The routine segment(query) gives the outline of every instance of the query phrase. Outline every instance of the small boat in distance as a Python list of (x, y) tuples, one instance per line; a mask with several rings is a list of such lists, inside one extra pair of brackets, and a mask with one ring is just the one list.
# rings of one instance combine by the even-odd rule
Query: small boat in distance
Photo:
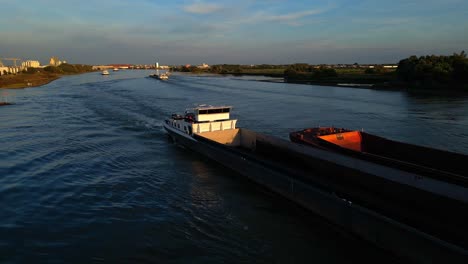
[(149, 75), (149, 77), (161, 80), (168, 80), (169, 78), (169, 73), (167, 72), (160, 73), (159, 70), (160, 69), (159, 64), (157, 61), (154, 68), (156, 69), (156, 73), (152, 74)]
[(109, 72), (106, 70), (104, 70), (104, 72), (103, 70), (101, 74), (104, 75), (109, 75)]
[(166, 73), (162, 73), (160, 74), (159, 72), (154, 74), (149, 75), (149, 77), (161, 80), (167, 80), (169, 79), (169, 75)]
[(157, 76), (157, 78), (161, 80), (168, 80), (169, 78), (169, 76), (165, 73), (163, 73)]
[(113, 71), (119, 71), (119, 69), (118, 68), (114, 68)]

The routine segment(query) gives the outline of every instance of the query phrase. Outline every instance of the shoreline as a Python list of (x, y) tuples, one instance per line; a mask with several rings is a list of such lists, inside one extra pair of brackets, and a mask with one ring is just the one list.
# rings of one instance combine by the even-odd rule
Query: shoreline
[[(411, 93), (416, 94), (439, 95), (468, 95), (468, 90), (458, 89), (444, 89), (440, 87), (435, 87), (439, 89), (436, 89), (428, 87), (426, 89), (416, 86), (415, 86), (410, 83), (394, 82), (388, 81), (377, 83), (357, 83), (349, 82), (353, 81), (345, 78), (341, 79), (342, 82), (333, 81), (333, 82), (320, 81), (306, 80), (286, 81), (282, 78), (275, 77), (263, 74), (249, 74), (245, 75), (241, 74), (240, 75), (228, 74), (235, 77), (250, 76), (262, 76), (268, 78), (262, 79), (253, 79), (249, 81), (254, 81), (276, 83), (283, 83), (307, 85), (334, 87), (348, 88), (365, 89), (385, 91), (399, 91)], [(446, 87), (452, 87), (451, 85)]]
[(336, 82), (330, 83), (323, 82), (303, 81), (304, 82), (298, 81), (292, 81), (288, 82), (280, 79), (276, 79), (268, 80), (270, 79), (267, 79), (263, 80), (259, 80), (257, 81), (276, 83), (286, 83), (293, 84), (312, 85), (321, 86), (338, 87), (351, 88), (372, 89), (384, 89), (399, 90), (402, 88), (387, 88), (379, 87), (374, 84), (370, 84), (348, 83), (334, 83)]
[[(343, 79), (343, 82), (315, 82), (310, 80), (304, 81), (296, 80), (298, 81), (287, 81), (283, 78), (279, 78), (276, 76), (270, 76), (267, 74), (230, 74), (208, 73), (187, 73), (190, 75), (201, 77), (214, 77), (218, 76), (221, 77), (230, 75), (234, 77), (251, 76), (255, 76), (268, 77), (264, 79), (252, 79), (251, 81), (267, 82), (274, 83), (283, 83), (320, 86), (337, 87), (347, 88), (368, 89), (376, 90), (397, 91), (417, 92), (435, 94), (443, 93), (444, 94), (448, 93), (461, 94), (465, 94), (468, 92), (455, 90), (451, 91), (447, 90), (440, 91), (421, 89), (411, 89), (411, 84), (407, 85), (400, 83), (391, 83), (387, 82), (381, 83), (350, 83), (349, 80)], [(11, 76), (0, 76), (0, 85), (2, 85), (2, 79), (12, 79), (15, 81), (11, 81), (4, 86), (0, 87), (0, 89), (21, 89), (39, 87), (50, 83), (60, 78), (65, 75), (73, 75), (87, 73), (86, 71), (81, 73), (69, 74), (50, 74), (38, 76), (24, 74)], [(1, 104), (5, 102), (0, 102), (0, 106), (9, 104)]]
[(23, 89), (28, 88), (39, 87), (50, 83), (64, 76), (72, 75), (76, 75), (91, 72), (89, 71), (78, 72), (72, 73), (68, 72), (64, 73), (53, 73), (47, 72), (41, 71), (43, 72), (32, 73), (34, 74), (22, 73), (14, 75), (6, 75), (0, 76), (0, 89)]
[(393, 90), (404, 91), (409, 90), (405, 87), (402, 87), (402, 85), (392, 85), (387, 82), (383, 83), (355, 83), (351, 82), (352, 80), (346, 78), (338, 79), (342, 82), (332, 81), (334, 82), (319, 81), (307, 80), (285, 81), (285, 77), (279, 77), (275, 75), (267, 74), (257, 74), (253, 73), (243, 74), (236, 74), (228, 73), (230, 74), (212, 73), (199, 73), (183, 72), (186, 74), (201, 77), (227, 76), (238, 77), (247, 77), (252, 76), (267, 77), (264, 79), (253, 79), (250, 81), (257, 81), (262, 82), (294, 84), (310, 85), (323, 86), (333, 87), (354, 88), (364, 89), (385, 90)]
[[(0, 89), (21, 89), (37, 87), (45, 85), (50, 83), (62, 77), (62, 75), (55, 75), (53, 76), (40, 76), (43, 78), (27, 78), (29, 79), (23, 78), (10, 78), (14, 80), (12, 82), (11, 80), (4, 85), (1, 86)], [(26, 76), (24, 77), (28, 77), (30, 76)]]
[(253, 79), (248, 81), (254, 81), (274, 83), (296, 84), (307, 85), (323, 86), (332, 87), (353, 88), (364, 89), (383, 90), (396, 91), (405, 91), (409, 90), (406, 87), (402, 87), (402, 85), (392, 85), (387, 83), (383, 84), (363, 83), (352, 83), (346, 82), (350, 80), (343, 79), (343, 82), (338, 83), (336, 82), (325, 82), (303, 81), (286, 81), (282, 78), (275, 77), (263, 74), (223, 74), (211, 73), (207, 74), (187, 73), (189, 74), (200, 77), (230, 76), (234, 77), (253, 76), (257, 76), (271, 78), (269, 79)]

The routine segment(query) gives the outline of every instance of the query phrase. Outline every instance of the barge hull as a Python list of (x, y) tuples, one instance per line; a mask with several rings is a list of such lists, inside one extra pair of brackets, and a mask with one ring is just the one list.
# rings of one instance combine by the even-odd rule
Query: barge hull
[(291, 141), (317, 148), (333, 151), (354, 157), (412, 172), (463, 186), (468, 187), (468, 178), (466, 174), (466, 165), (468, 162), (468, 156), (458, 153), (422, 146), (396, 141), (388, 139), (364, 132), (347, 130), (343, 132), (331, 132), (328, 134), (319, 132), (320, 130), (329, 131), (325, 128), (310, 128), (304, 130), (290, 133), (289, 137)]
[[(394, 220), (377, 212), (348, 201), (328, 190), (306, 182), (277, 166), (272, 165), (271, 161), (250, 153), (256, 150), (241, 149), (220, 144), (205, 138), (201, 135), (195, 135), (194, 140), (166, 129), (175, 142), (195, 152), (199, 153), (244, 176), (260, 185), (297, 203), (338, 226), (376, 245), (397, 255), (419, 263), (465, 263), (468, 256), (467, 250), (433, 236), (400, 222)], [(262, 139), (272, 141), (273, 145), (278, 142), (282, 144), (293, 144), (280, 139), (267, 137)], [(247, 134), (251, 137), (264, 136), (242, 128), (242, 132)]]

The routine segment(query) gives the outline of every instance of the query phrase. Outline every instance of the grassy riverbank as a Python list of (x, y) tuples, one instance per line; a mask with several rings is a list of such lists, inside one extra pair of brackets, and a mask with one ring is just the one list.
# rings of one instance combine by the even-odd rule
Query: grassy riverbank
[(6, 75), (0, 76), (0, 88), (13, 89), (26, 88), (44, 85), (53, 81), (60, 78), (61, 74), (43, 72), (39, 72), (34, 74), (29, 74), (21, 73), (14, 75)]
[(366, 69), (355, 68), (357, 69), (337, 68), (339, 69), (326, 69), (321, 72), (318, 69), (313, 72), (302, 72), (291, 74), (285, 74), (285, 82), (291, 83), (310, 84), (316, 85), (339, 86), (375, 88), (381, 88), (390, 87), (388, 83), (394, 83), (397, 79), (396, 73), (394, 69), (390, 69), (382, 72), (366, 72)]
[(59, 78), (64, 75), (71, 75), (84, 73), (93, 71), (91, 66), (87, 65), (73, 64), (63, 64), (57, 67), (53, 66), (48, 66), (44, 68), (28, 68), (28, 70), (15, 74), (7, 74), (0, 76), (0, 88), (11, 89), (25, 88), (41, 86), (49, 83)]
[(343, 84), (352, 84), (354, 88), (360, 86), (370, 88), (372, 84), (383, 88), (387, 83), (396, 81), (396, 76), (395, 69), (383, 69), (382, 67), (369, 70), (368, 68), (352, 67), (344, 68), (318, 67), (306, 64), (280, 65), (259, 65), (255, 66), (245, 65), (230, 65), (224, 64), (222, 65), (214, 65), (210, 68), (206, 69), (201, 69), (193, 66), (188, 68), (186, 67), (180, 67), (175, 70), (197, 74), (206, 73), (226, 75), (227, 74), (237, 76), (263, 76), (279, 78), (273, 81), (283, 80), (288, 83), (311, 84), (316, 85), (337, 86)]
[(267, 76), (277, 78), (276, 80), (264, 80), (277, 82), (282, 80), (288, 83), (293, 83), (330, 86), (353, 87), (392, 90), (405, 90), (415, 92), (446, 93), (468, 93), (468, 61), (467, 54), (463, 51), (449, 56), (443, 55), (413, 56), (399, 61), (398, 65), (388, 65), (380, 64), (370, 65), (348, 64), (326, 65), (312, 65), (305, 63), (274, 65), (263, 64), (259, 65), (243, 65), (225, 64), (213, 65), (209, 67), (185, 66), (175, 67), (173, 71), (189, 72), (194, 73), (230, 74), (236, 76), (248, 75)]

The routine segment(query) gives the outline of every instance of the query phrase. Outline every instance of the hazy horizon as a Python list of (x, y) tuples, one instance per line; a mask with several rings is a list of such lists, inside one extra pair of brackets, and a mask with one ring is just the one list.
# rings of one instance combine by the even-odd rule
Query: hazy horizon
[(153, 64), (157, 61), (162, 65), (201, 64), (279, 64), (302, 63), (316, 64), (353, 63), (395, 63), (411, 55), (449, 55), (460, 52), (468, 47), (468, 1), (457, 0), (431, 1), (353, 1), (347, 0), (325, 1), (243, 0), (235, 1), (154, 1), (150, 0), (118, 1), (103, 0), (95, 2), (45, 0), (16, 2), (0, 0), (0, 5), (4, 11), (0, 17), (0, 58), (13, 57), (37, 60), (46, 65), (52, 55), (70, 63), (97, 64), (128, 63), (133, 64)]

